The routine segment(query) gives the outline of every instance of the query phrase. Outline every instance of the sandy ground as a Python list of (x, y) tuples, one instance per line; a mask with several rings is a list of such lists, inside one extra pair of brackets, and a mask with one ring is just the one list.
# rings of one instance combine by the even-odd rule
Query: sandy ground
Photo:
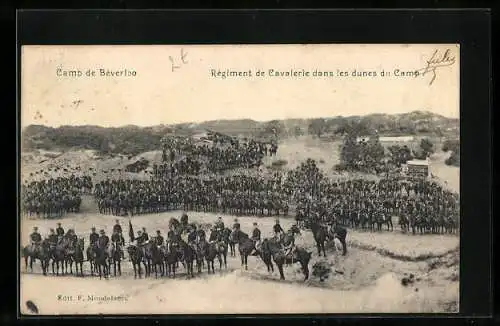
[[(401, 234), (397, 231), (376, 233), (350, 231), (348, 237), (349, 252), (344, 258), (329, 248), (326, 259), (332, 266), (332, 274), (324, 283), (312, 276), (309, 281), (303, 282), (298, 265), (284, 267), (287, 281), (280, 281), (277, 270), (270, 276), (260, 258), (250, 256), (248, 271), (242, 270), (239, 257), (228, 257), (228, 268), (220, 270), (216, 264), (216, 275), (209, 275), (204, 271), (194, 279), (188, 281), (181, 267), (177, 279), (162, 278), (134, 279), (130, 261), (124, 261), (122, 267), (123, 275), (104, 280), (89, 276), (88, 264), (84, 267), (85, 277), (40, 275), (39, 263), (32, 271), (26, 272), (23, 262), (21, 266), (21, 309), (23, 313), (28, 313), (24, 303), (30, 299), (38, 306), (40, 314), (79, 314), (86, 313), (119, 314), (231, 313), (279, 313), (428, 312), (458, 311), (459, 284), (458, 279), (458, 236), (413, 236)], [(37, 225), (44, 234), (59, 221), (67, 228), (73, 227), (78, 235), (88, 237), (91, 225), (110, 231), (116, 217), (91, 214), (78, 214), (59, 220), (22, 220), (22, 243), (27, 243), (27, 235), (33, 226)], [(170, 217), (179, 217), (181, 212), (172, 212), (132, 218), (134, 231), (144, 226), (151, 235), (159, 228), (165, 234)], [(265, 238), (271, 235), (272, 218), (239, 217), (243, 230), (250, 232), (252, 223), (257, 220)], [(297, 239), (297, 244), (304, 246), (313, 252), (310, 268), (320, 259), (314, 247), (311, 232), (305, 231)], [(190, 220), (212, 224), (217, 218), (211, 214), (189, 213)], [(405, 261), (388, 257), (382, 249), (384, 245), (405, 256)], [(410, 274), (415, 275), (415, 283), (409, 286), (401, 286), (401, 279)], [(89, 296), (116, 296), (113, 300), (90, 300)], [(282, 224), (287, 228), (294, 220), (282, 218)], [(432, 251), (441, 258), (420, 257)], [(234, 217), (224, 216), (224, 221), (231, 225)], [(120, 218), (122, 225), (128, 225), (128, 218)]]

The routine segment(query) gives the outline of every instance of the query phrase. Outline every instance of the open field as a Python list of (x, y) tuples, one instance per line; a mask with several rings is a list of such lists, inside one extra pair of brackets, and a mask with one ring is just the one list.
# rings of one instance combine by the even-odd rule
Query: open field
[[(343, 257), (329, 250), (327, 260), (332, 266), (332, 275), (323, 283), (313, 277), (304, 284), (298, 265), (285, 267), (286, 281), (279, 281), (277, 270), (270, 276), (261, 260), (256, 257), (249, 257), (249, 271), (241, 270), (239, 257), (228, 257), (228, 269), (220, 272), (216, 262), (216, 275), (207, 275), (206, 271), (192, 280), (187, 280), (181, 268), (178, 280), (149, 278), (133, 280), (130, 261), (123, 261), (123, 276), (102, 281), (95, 277), (52, 276), (44, 277), (39, 274), (39, 265), (35, 270), (36, 275), (24, 272), (24, 262), (21, 266), (21, 304), (30, 299), (39, 305), (40, 313), (159, 313), (193, 313), (201, 309), (207, 313), (265, 313), (308, 312), (312, 313), (343, 312), (412, 312), (455, 311), (458, 307), (458, 238), (453, 236), (411, 236), (395, 233), (372, 234), (350, 230), (348, 236), (348, 254)], [(78, 235), (88, 238), (91, 224), (104, 229), (109, 233), (116, 217), (91, 214), (79, 214), (58, 220), (27, 220), (22, 223), (22, 243), (27, 243), (27, 237), (33, 225), (38, 225), (43, 235), (60, 220), (65, 228), (73, 227)], [(179, 217), (180, 211), (135, 217), (131, 220), (136, 231), (144, 225), (151, 236), (158, 228), (165, 234), (170, 217)], [(116, 302), (77, 301), (63, 302), (57, 300), (58, 294), (75, 296), (82, 295), (85, 299), (89, 295), (101, 296), (106, 295), (125, 296), (128, 301)], [(252, 223), (257, 220), (265, 238), (271, 235), (273, 218), (239, 217), (243, 230), (250, 233)], [(319, 260), (313, 244), (312, 236), (309, 231), (304, 231), (295, 242), (313, 252), (310, 268)], [(217, 217), (211, 214), (189, 213), (190, 221), (213, 223)], [(401, 278), (410, 274), (415, 275), (415, 284), (406, 287), (401, 285)], [(128, 235), (128, 219), (119, 218)], [(293, 220), (282, 218), (283, 227), (289, 227)], [(234, 216), (223, 216), (225, 223), (232, 223)], [(83, 270), (88, 275), (90, 266), (86, 265)], [(398, 259), (391, 258), (391, 252), (397, 253)], [(41, 289), (47, 287), (52, 289), (49, 294)]]

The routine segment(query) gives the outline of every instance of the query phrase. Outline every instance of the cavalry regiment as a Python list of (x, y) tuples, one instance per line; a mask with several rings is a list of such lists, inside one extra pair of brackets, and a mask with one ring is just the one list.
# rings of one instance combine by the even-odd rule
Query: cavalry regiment
[[(118, 219), (112, 229), (110, 238), (102, 228), (98, 233), (96, 227), (92, 226), (88, 240), (89, 245), (85, 251), (85, 239), (78, 236), (72, 228), (65, 231), (60, 222), (44, 238), (35, 226), (30, 236), (30, 244), (22, 249), (26, 268), (33, 269), (33, 261), (40, 260), (44, 276), (51, 271), (53, 275), (73, 274), (74, 263), (76, 276), (83, 276), (83, 262), (90, 263), (90, 274), (108, 278), (113, 267), (113, 276), (121, 276), (121, 261), (128, 260), (132, 263), (135, 277), (142, 277), (142, 265), (146, 276), (166, 276), (175, 277), (180, 262), (185, 269), (188, 277), (193, 277), (195, 263), (199, 274), (206, 265), (208, 272), (215, 273), (214, 260), (218, 259), (220, 268), (227, 268), (227, 255), (236, 256), (235, 250), (237, 245), (243, 268), (248, 269), (248, 256), (259, 256), (271, 271), (274, 267), (270, 257), (273, 256), (280, 273), (280, 277), (284, 280), (283, 265), (287, 263), (300, 262), (306, 280), (309, 276), (308, 264), (312, 254), (295, 245), (295, 235), (302, 233), (295, 223), (286, 232), (281, 226), (278, 217), (273, 227), (274, 236), (270, 238), (261, 238), (261, 231), (255, 221), (250, 236), (242, 230), (239, 221), (235, 219), (231, 229), (225, 225), (221, 216), (212, 225), (199, 225), (189, 222), (187, 214), (183, 214), (179, 220), (171, 217), (165, 239), (161, 230), (156, 230), (155, 235), (150, 237), (145, 227), (134, 233), (131, 220), (129, 220), (129, 240), (127, 245)], [(325, 240), (337, 238), (343, 245), (343, 255), (347, 254), (346, 241), (346, 229), (332, 222), (328, 225), (318, 225), (314, 236)]]
[[(102, 228), (91, 227), (91, 232), (88, 239), (77, 236), (75, 230), (64, 230), (60, 223), (43, 238), (36, 227), (30, 237), (31, 243), (22, 249), (26, 267), (32, 267), (34, 261), (39, 260), (44, 274), (73, 273), (73, 263), (77, 275), (83, 275), (83, 263), (90, 263), (90, 274), (104, 277), (121, 275), (121, 262), (125, 260), (132, 264), (135, 277), (148, 276), (175, 276), (179, 268), (183, 268), (188, 277), (193, 277), (196, 269), (200, 273), (203, 268), (214, 274), (214, 261), (218, 260), (220, 269), (227, 267), (227, 256), (236, 256), (237, 247), (243, 268), (248, 268), (248, 256), (260, 257), (270, 271), (274, 271), (274, 263), (278, 267), (280, 278), (284, 279), (283, 265), (299, 263), (305, 279), (309, 277), (309, 263), (312, 253), (305, 248), (295, 245), (295, 237), (303, 232), (311, 232), (316, 243), (318, 255), (326, 256), (325, 244), (336, 241), (342, 246), (342, 256), (348, 253), (346, 240), (348, 228), (376, 232), (395, 232), (393, 217), (397, 216), (401, 231), (409, 234), (440, 233), (455, 233), (458, 229), (458, 196), (428, 178), (411, 179), (389, 175), (377, 181), (361, 179), (338, 180), (327, 177), (312, 159), (307, 160), (294, 169), (262, 172), (263, 158), (277, 155), (278, 147), (274, 141), (241, 140), (221, 134), (210, 132), (196, 140), (174, 136), (163, 140), (162, 164), (155, 164), (149, 180), (125, 179), (107, 179), (94, 183), (88, 175), (60, 177), (25, 183), (22, 190), (22, 205), (27, 215), (42, 218), (54, 218), (79, 212), (83, 196), (89, 196), (95, 201), (99, 214), (109, 214), (129, 217), (128, 237), (117, 219), (110, 235)], [(171, 217), (165, 230), (149, 230), (143, 228), (134, 233), (132, 221), (135, 215), (154, 214), (177, 210), (202, 212), (221, 215), (213, 224), (190, 223), (186, 212), (179, 219)], [(231, 228), (225, 225), (222, 217), (226, 214), (241, 216), (274, 216), (273, 237), (263, 239), (261, 231), (255, 222), (253, 230), (243, 230), (237, 218)], [(287, 231), (282, 228), (278, 220), (293, 215), (296, 221)]]

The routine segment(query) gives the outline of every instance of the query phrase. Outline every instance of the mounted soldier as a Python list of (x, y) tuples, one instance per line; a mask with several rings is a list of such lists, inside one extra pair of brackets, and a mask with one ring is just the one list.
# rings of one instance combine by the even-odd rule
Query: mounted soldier
[(188, 234), (187, 241), (189, 245), (195, 246), (197, 241), (197, 232), (196, 227), (194, 224)]
[(149, 241), (149, 236), (147, 232), (146, 233), (146, 229), (144, 226), (142, 229), (142, 237), (144, 238), (144, 242)]
[(156, 244), (158, 247), (163, 245), (164, 243), (164, 239), (162, 235), (161, 234), (160, 230), (157, 230), (156, 232), (157, 234), (155, 240), (156, 240)]
[(38, 227), (35, 226), (33, 229), (33, 233), (30, 234), (31, 248), (32, 246), (31, 250), (34, 251), (39, 247), (42, 241), (42, 238), (39, 232), (38, 231)]
[(284, 234), (284, 230), (282, 228), (280, 224), (279, 218), (276, 218), (275, 223), (275, 224), (273, 227), (273, 231), (275, 236), (276, 242), (281, 243)]
[(252, 232), (252, 234), (251, 238), (254, 242), (255, 243), (255, 247), (251, 254), (250, 255), (254, 256), (259, 254), (261, 243), (261, 232), (256, 222), (253, 223), (254, 228)]
[(63, 228), (62, 227), (60, 222), (57, 223), (56, 233), (58, 237), (66, 235), (65, 234), (65, 232)]
[(91, 231), (89, 238), (89, 242), (91, 247), (93, 247), (97, 246), (99, 238), (99, 234), (96, 232), (96, 228), (92, 226)]
[(52, 227), (48, 236), (48, 241), (50, 245), (51, 246), (55, 246), (57, 243), (58, 239), (54, 229)]
[(106, 235), (104, 230), (102, 228), (100, 231), (100, 236), (98, 240), (98, 247), (103, 250), (105, 250), (107, 247), (109, 243), (109, 237)]
[(122, 241), (122, 237), (118, 230), (114, 229), (111, 237), (111, 241), (115, 246), (116, 250), (118, 250), (122, 259), (124, 259), (124, 252), (122, 249), (122, 245), (123, 245)]
[(239, 231), (240, 229), (240, 224), (237, 218), (234, 221), (233, 227), (233, 231)]
[(220, 231), (224, 230), (225, 226), (224, 227), (224, 222), (222, 221), (222, 217), (219, 216), (217, 221), (215, 223), (215, 228), (219, 231)]
[(113, 227), (113, 233), (117, 232), (119, 234), (120, 238), (121, 245), (123, 246), (125, 243), (123, 236), (123, 233), (121, 225), (119, 224), (119, 220), (117, 219), (115, 220), (116, 224)]
[(74, 229), (69, 229), (67, 234), (68, 236), (67, 238), (70, 245), (73, 249), (75, 247), (78, 241), (78, 237), (75, 232)]
[(184, 212), (181, 217), (180, 220), (180, 222), (183, 228), (184, 228), (188, 225), (189, 221), (188, 223), (188, 217), (187, 213)]

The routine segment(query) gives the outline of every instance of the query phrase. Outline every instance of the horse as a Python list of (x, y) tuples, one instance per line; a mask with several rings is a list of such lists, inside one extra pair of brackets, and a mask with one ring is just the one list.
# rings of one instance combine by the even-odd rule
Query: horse
[(199, 244), (200, 250), (203, 255), (203, 256), (207, 262), (207, 267), (209, 275), (211, 269), (213, 273), (215, 273), (214, 266), (214, 261), (217, 256), (218, 259), (220, 264), (220, 268), (222, 268), (222, 259), (220, 254), (217, 248), (217, 244), (216, 241), (207, 242), (206, 240), (202, 240)]
[(95, 256), (94, 257), (94, 262), (96, 267), (99, 274), (99, 278), (102, 279), (103, 276), (107, 279), (109, 275), (108, 255), (108, 251), (107, 248), (102, 248), (98, 246), (96, 246), (92, 247)]
[(377, 228), (378, 231), (382, 231), (382, 225), (387, 225), (387, 231), (389, 231), (389, 228), (392, 232), (393, 230), (393, 228), (392, 215), (390, 214), (380, 212), (377, 219), (376, 218)]
[(93, 243), (87, 248), (86, 253), (87, 261), (89, 261), (90, 265), (91, 272), (91, 276), (95, 275), (94, 274), (94, 272), (97, 272), (97, 267), (95, 261), (96, 254), (93, 247), (97, 245)]
[(186, 243), (182, 238), (179, 242), (179, 249), (182, 254), (181, 260), (183, 261), (187, 271), (187, 278), (194, 277), (193, 268), (194, 263), (193, 263), (196, 258), (196, 252), (194, 248)]
[(122, 255), (121, 250), (121, 246), (119, 242), (111, 242), (109, 246), (108, 247), (109, 266), (110, 268), (112, 263), (113, 265), (113, 269), (114, 275), (116, 278), (117, 266), (118, 268), (118, 272), (121, 277), (121, 259)]
[(319, 223), (315, 221), (311, 221), (310, 224), (310, 228), (315, 240), (317, 249), (318, 251), (318, 255), (321, 256), (321, 250), (323, 253), (324, 257), (326, 257), (325, 246), (325, 244), (327, 236), (327, 231), (324, 226), (320, 225)]
[(399, 224), (401, 228), (402, 232), (404, 232), (405, 233), (409, 231), (409, 220), (406, 216), (402, 215), (399, 218)]
[(155, 277), (158, 278), (158, 266), (160, 269), (161, 276), (164, 276), (163, 262), (163, 258), (162, 254), (157, 246), (154, 238), (148, 242), (144, 244), (144, 251), (145, 255), (144, 257), (147, 263), (146, 276), (151, 276), (151, 269), (154, 268), (155, 273)]
[[(293, 264), (297, 262), (301, 263), (301, 268), (304, 275), (304, 281), (308, 280), (309, 276), (309, 267), (308, 265), (311, 259), (312, 253), (305, 250), (305, 249), (298, 247), (291, 254), (285, 255), (280, 243), (272, 239), (264, 239), (261, 246), (261, 257), (267, 256), (267, 257), (271, 256), (276, 264), (278, 268), (280, 275), (280, 280), (285, 280), (283, 266), (285, 263), (289, 264)], [(267, 258), (264, 262), (267, 264), (270, 260), (266, 262)]]
[(167, 276), (171, 276), (172, 275), (174, 279), (175, 277), (177, 264), (179, 260), (181, 257), (178, 244), (175, 243), (171, 241), (168, 241), (165, 246), (162, 247), (161, 250), (163, 252), (165, 264), (165, 268)]
[[(347, 253), (347, 249), (346, 240), (347, 232), (346, 228), (343, 227), (339, 225), (335, 224), (329, 231), (328, 234), (328, 238), (329, 238), (334, 241), (336, 239), (337, 239), (341, 242), (342, 246), (342, 254), (344, 257)], [(336, 250), (335, 243), (333, 247), (335, 251)]]
[[(52, 249), (51, 247), (52, 269), (52, 274), (56, 274), (58, 277), (59, 273), (59, 267), (61, 263), (61, 271), (63, 275), (66, 274), (67, 270), (66, 261), (67, 263), (67, 242), (65, 241), (58, 241), (58, 242)], [(54, 271), (54, 267), (56, 267), (56, 271)]]
[(69, 264), (70, 270), (70, 274), (73, 274), (72, 268), (74, 260), (75, 249), (75, 245), (72, 240), (68, 239), (64, 239), (63, 241), (65, 244), (66, 249), (64, 250), (66, 251), (65, 256), (64, 262), (67, 273), (68, 266)]
[(227, 262), (228, 244), (222, 232), (220, 232), (215, 230), (210, 233), (209, 239), (209, 243), (215, 241), (216, 243), (216, 249), (219, 256), (220, 266), (222, 269), (222, 262), (220, 258), (223, 258), (223, 260), (225, 268), (227, 268)]
[(26, 271), (28, 268), (28, 258), (29, 260), (29, 266), (32, 272), (33, 270), (33, 263), (36, 259), (40, 259), (43, 275), (47, 275), (47, 271), (50, 259), (50, 245), (48, 240), (43, 240), (40, 245), (37, 246), (29, 245), (23, 248), (23, 254), (25, 261)]
[(246, 233), (240, 230), (234, 230), (232, 233), (232, 238), (237, 241), (238, 245), (238, 249), (240, 254), (241, 260), (241, 265), (244, 266), (246, 271), (248, 268), (248, 257), (252, 252), (255, 248), (255, 242), (251, 239), (250, 239)]
[(230, 229), (226, 227), (222, 232), (222, 235), (224, 240), (228, 245), (230, 250), (230, 254), (233, 258), (236, 254), (236, 250), (235, 249), (237, 242), (233, 237), (233, 233), (232, 233), (231, 229)]
[(138, 278), (137, 277), (138, 274), (140, 279), (142, 276), (141, 262), (142, 264), (143, 262), (145, 271), (147, 270), (147, 266), (146, 263), (143, 258), (143, 251), (138, 247), (134, 245), (130, 245), (127, 247), (127, 251), (129, 255), (130, 260), (133, 266), (134, 272), (134, 278)]
[(75, 251), (73, 255), (73, 257), (75, 264), (75, 272), (78, 277), (78, 266), (80, 270), (80, 274), (83, 278), (84, 274), (83, 273), (84, 251), (84, 240), (85, 239), (81, 238), (80, 239), (79, 238), (75, 247)]

